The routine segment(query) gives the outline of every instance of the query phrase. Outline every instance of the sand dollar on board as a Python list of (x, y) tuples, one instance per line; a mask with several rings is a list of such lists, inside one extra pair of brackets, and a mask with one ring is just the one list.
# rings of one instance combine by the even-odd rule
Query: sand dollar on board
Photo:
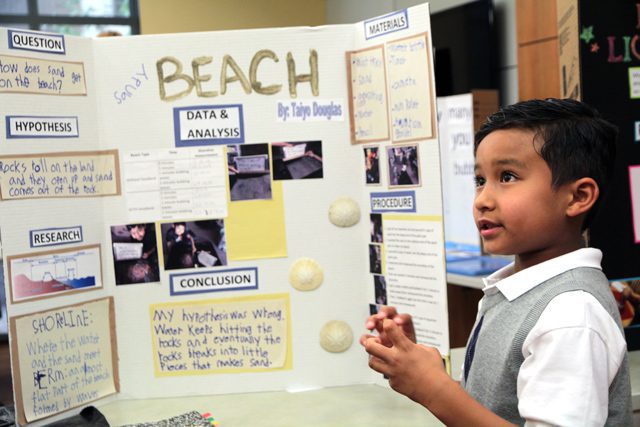
[(322, 348), (329, 352), (336, 353), (344, 352), (352, 345), (353, 339), (353, 333), (351, 327), (346, 322), (338, 320), (333, 320), (326, 323), (322, 328), (320, 332), (320, 344)]
[(310, 258), (300, 258), (294, 262), (289, 271), (289, 283), (296, 289), (302, 291), (310, 291), (319, 287), (322, 283), (324, 275), (322, 267), (314, 260)]
[(358, 223), (360, 216), (360, 209), (358, 204), (351, 198), (344, 197), (336, 199), (330, 206), (329, 211), (329, 220), (335, 225), (341, 227), (350, 227)]

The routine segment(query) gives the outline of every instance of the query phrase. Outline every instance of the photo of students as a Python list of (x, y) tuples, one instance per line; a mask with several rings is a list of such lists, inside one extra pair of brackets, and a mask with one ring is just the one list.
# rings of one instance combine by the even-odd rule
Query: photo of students
[(269, 154), (269, 148), (267, 143), (262, 144), (239, 144), (227, 146), (227, 159), (230, 197), (231, 201), (255, 200), (260, 199), (272, 199), (272, 195)]
[(159, 281), (159, 269), (157, 245), (154, 223), (119, 225), (111, 227), (112, 252), (113, 254), (116, 285), (155, 282)]
[(370, 272), (374, 274), (382, 274), (382, 249), (381, 245), (375, 244), (369, 244), (369, 256)]
[(161, 224), (161, 230), (164, 237), (163, 246), (164, 270), (169, 270), (219, 266), (227, 264), (225, 232), (223, 219), (198, 221), (166, 223)]
[(392, 146), (387, 148), (387, 153), (389, 168), (389, 186), (420, 186), (420, 176), (418, 154), (418, 145), (406, 145), (404, 146)]
[(370, 216), (370, 234), (371, 240), (370, 238), (371, 243), (383, 243), (382, 214), (376, 214), (372, 213)]
[(384, 276), (380, 275), (374, 275), (374, 285), (375, 301), (377, 305), (386, 305), (387, 303), (386, 280)]
[(276, 142), (271, 144), (272, 148), (273, 164), (273, 180), (291, 180), (304, 179), (323, 178), (322, 141), (307, 141), (305, 142)]
[(380, 184), (380, 176), (379, 153), (379, 147), (375, 146), (371, 146), (369, 147), (364, 147), (365, 169), (365, 180), (366, 184)]

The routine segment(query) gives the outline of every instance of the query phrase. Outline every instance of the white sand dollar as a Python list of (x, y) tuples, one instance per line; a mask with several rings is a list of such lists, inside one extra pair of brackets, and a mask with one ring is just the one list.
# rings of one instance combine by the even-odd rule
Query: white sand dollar
[(358, 204), (353, 199), (344, 197), (346, 198), (337, 198), (331, 205), (329, 209), (329, 220), (335, 225), (341, 227), (350, 227), (358, 223), (360, 216), (360, 209)]
[(289, 273), (289, 283), (296, 289), (302, 291), (310, 291), (319, 287), (323, 280), (323, 269), (316, 261), (310, 258), (298, 258), (291, 267)]
[(320, 344), (322, 348), (329, 352), (336, 353), (344, 352), (352, 345), (353, 339), (353, 333), (351, 327), (346, 322), (338, 320), (333, 320), (326, 323), (320, 331)]

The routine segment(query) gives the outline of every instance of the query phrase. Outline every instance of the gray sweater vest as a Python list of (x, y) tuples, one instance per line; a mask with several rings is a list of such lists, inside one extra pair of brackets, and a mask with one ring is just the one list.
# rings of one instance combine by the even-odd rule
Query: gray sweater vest
[[(483, 324), (480, 330), (470, 371), (467, 380), (462, 382), (464, 388), (474, 398), (493, 412), (513, 423), (524, 424), (525, 420), (518, 413), (517, 378), (520, 367), (523, 362), (522, 347), (525, 339), (547, 305), (556, 296), (567, 291), (582, 290), (592, 294), (609, 313), (622, 330), (618, 309), (611, 293), (607, 279), (599, 269), (583, 267), (570, 270), (550, 279), (510, 302), (500, 292), (484, 296), (479, 317), (484, 315)], [(631, 426), (631, 392), (627, 358), (626, 354), (619, 370), (609, 389), (608, 426)]]

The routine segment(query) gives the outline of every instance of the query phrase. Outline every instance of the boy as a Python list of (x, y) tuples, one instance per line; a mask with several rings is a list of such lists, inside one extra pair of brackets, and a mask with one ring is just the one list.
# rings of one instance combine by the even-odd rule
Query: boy
[(488, 118), (475, 137), (476, 195), (472, 211), (486, 251), (496, 254), (515, 254), (515, 262), (486, 278), (475, 326), (469, 340), (460, 385), (448, 377), (443, 368), (440, 354), (436, 349), (415, 344), (415, 335), (410, 316), (397, 314), (393, 307), (385, 307), (366, 321), (366, 328), (378, 330), (378, 336), (363, 335), (360, 341), (370, 356), (369, 367), (388, 376), (392, 388), (423, 405), (447, 425), (467, 426), (524, 424), (533, 426), (560, 425), (632, 425), (629, 376), (624, 338), (617, 308), (600, 265), (601, 251), (583, 247), (582, 232), (588, 227), (613, 169), (616, 129), (587, 105), (571, 100), (548, 99), (527, 101), (504, 108)]

